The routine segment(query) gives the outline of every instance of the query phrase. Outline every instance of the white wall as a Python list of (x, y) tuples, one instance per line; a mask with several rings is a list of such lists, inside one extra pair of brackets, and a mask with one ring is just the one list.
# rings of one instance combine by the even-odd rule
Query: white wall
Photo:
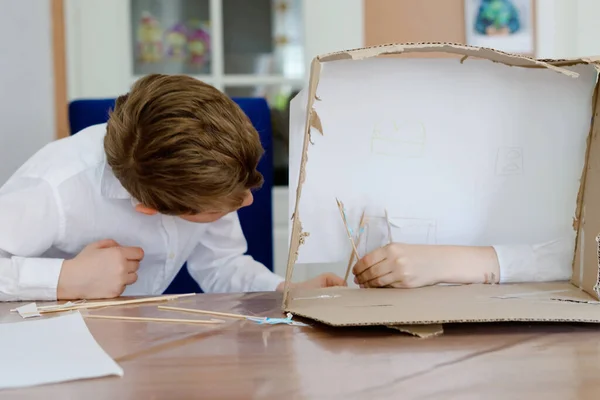
[(363, 0), (303, 0), (305, 47), (305, 56), (308, 63), (317, 55), (331, 52), (360, 47), (364, 45), (364, 19)]
[(92, 98), (115, 97), (127, 91), (132, 82), (131, 75), (132, 67), (131, 50), (131, 44), (128, 36), (130, 32), (130, 0), (65, 0), (65, 23), (67, 55), (67, 70), (68, 96), (69, 100), (91, 97)]
[[(129, 0), (65, 0), (66, 16), (69, 98), (88, 97), (113, 97), (127, 89), (131, 83), (131, 44), (128, 38), (130, 18)], [(600, 24), (596, 22), (600, 9), (600, 0), (536, 0), (538, 47), (538, 56), (543, 58), (566, 57), (600, 53)], [(307, 64), (315, 55), (362, 46), (364, 33), (363, 8), (363, 0), (303, 0), (305, 40), (305, 54)], [(109, 24), (113, 29), (106, 29)], [(102, 32), (101, 38), (97, 33)]]
[(597, 19), (600, 14), (600, 0), (537, 0), (537, 12), (538, 58), (565, 58), (600, 55), (600, 24)]
[(32, 154), (55, 137), (53, 72), (51, 38), (50, 0), (0, 0), (0, 186)]
[(575, 2), (575, 18), (569, 27), (570, 31), (575, 33), (576, 46), (574, 50), (577, 56), (587, 56), (600, 55), (600, 1), (596, 0), (559, 0), (563, 3), (571, 4)]

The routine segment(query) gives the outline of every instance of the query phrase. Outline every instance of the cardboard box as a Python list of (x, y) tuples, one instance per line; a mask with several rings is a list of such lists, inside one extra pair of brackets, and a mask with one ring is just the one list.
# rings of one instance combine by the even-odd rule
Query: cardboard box
[[(444, 43), (386, 45), (321, 55), (312, 60), (309, 86), (292, 101), (290, 112), (290, 188), (297, 184), (296, 196), (290, 196), (290, 214), (293, 220), (283, 308), (293, 314), (336, 326), (378, 325), (399, 326), (402, 331), (440, 333), (439, 323), (513, 321), (600, 322), (598, 243), (600, 228), (600, 147), (597, 100), (600, 59), (538, 60), (484, 48)], [(360, 289), (338, 288), (297, 292), (288, 290), (295, 264), (347, 261), (352, 249), (336, 203), (338, 197), (347, 207), (349, 225), (356, 229), (361, 210), (370, 209), (373, 215), (387, 213), (401, 233), (393, 240), (411, 243), (475, 245), (534, 244), (560, 237), (571, 238), (573, 253), (566, 254), (573, 271), (571, 281), (488, 285), (441, 285), (412, 289)], [(438, 52), (459, 55), (453, 58), (378, 57), (384, 55)]]

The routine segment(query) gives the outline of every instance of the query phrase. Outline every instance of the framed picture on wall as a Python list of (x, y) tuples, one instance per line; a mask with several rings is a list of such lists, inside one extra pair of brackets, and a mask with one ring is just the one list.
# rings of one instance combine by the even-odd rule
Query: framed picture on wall
[(535, 55), (535, 43), (534, 0), (465, 0), (465, 8), (466, 38), (467, 44), (472, 45), (492, 48), (503, 51), (529, 55)]

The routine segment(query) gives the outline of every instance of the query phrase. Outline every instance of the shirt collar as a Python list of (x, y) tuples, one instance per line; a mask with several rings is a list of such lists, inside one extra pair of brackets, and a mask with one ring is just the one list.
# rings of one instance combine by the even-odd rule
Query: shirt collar
[(103, 164), (101, 176), (101, 194), (105, 197), (112, 199), (130, 199), (131, 195), (127, 191), (121, 184), (114, 174), (113, 174), (112, 170), (105, 160)]

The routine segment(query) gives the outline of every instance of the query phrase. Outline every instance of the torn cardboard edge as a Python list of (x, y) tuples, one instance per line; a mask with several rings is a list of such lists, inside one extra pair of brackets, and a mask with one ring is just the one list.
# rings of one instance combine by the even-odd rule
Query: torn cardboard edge
[[(584, 252), (584, 227), (582, 222), (584, 219), (584, 203), (586, 188), (588, 169), (589, 171), (589, 161), (594, 138), (600, 125), (596, 123), (596, 117), (598, 114), (598, 98), (600, 83), (597, 82), (592, 97), (592, 120), (586, 142), (586, 150), (584, 167), (581, 173), (580, 184), (579, 190), (577, 194), (575, 215), (573, 221), (573, 229), (576, 231), (574, 252), (572, 260), (572, 272), (571, 283), (584, 290), (590, 293), (594, 293), (595, 298), (600, 298), (600, 294), (597, 285), (590, 287), (586, 287), (584, 278), (585, 270), (583, 266)], [(596, 257), (597, 261), (596, 281), (598, 282), (600, 278), (600, 250)], [(598, 72), (598, 64), (594, 64)], [(597, 235), (596, 240), (599, 240)]]
[[(315, 100), (320, 100), (317, 94), (317, 90), (321, 72), (322, 63), (343, 60), (362, 60), (383, 55), (410, 53), (433, 53), (437, 52), (462, 55), (464, 63), (465, 57), (479, 58), (511, 66), (549, 69), (573, 78), (578, 78), (579, 74), (561, 67), (583, 64), (591, 64), (600, 73), (600, 57), (589, 57), (566, 60), (536, 59), (522, 55), (513, 54), (489, 48), (479, 47), (455, 43), (437, 42), (424, 42), (422, 43), (408, 43), (388, 44), (331, 53), (317, 56), (312, 60), (308, 87), (304, 138), (292, 222), (291, 238), (285, 280), (282, 308), (286, 310), (289, 304), (290, 285), (300, 246), (309, 233), (303, 232), (299, 210), (299, 206), (302, 189), (306, 176), (306, 165), (308, 158), (308, 147), (311, 142), (311, 129), (315, 128), (324, 136), (323, 126), (314, 107)], [(580, 250), (579, 238), (582, 227), (580, 223), (591, 147), (591, 140), (595, 132), (597, 118), (593, 118), (587, 141), (586, 160), (583, 168), (575, 215), (574, 227), (577, 231), (573, 267), (575, 272), (575, 260)], [(598, 244), (596, 268), (596, 281), (592, 287), (587, 287), (581, 281), (572, 279), (572, 283), (577, 285), (595, 298), (600, 300), (600, 241)], [(598, 84), (597, 82), (593, 103), (593, 116), (597, 115), (598, 104), (597, 100)]]
[(598, 261), (598, 269), (597, 274), (596, 283), (593, 289), (595, 291), (596, 295), (596, 299), (600, 300), (600, 236), (599, 234), (596, 238), (597, 245), (596, 250)]
[[(479, 58), (501, 63), (512, 66), (547, 68), (574, 78), (578, 77), (577, 73), (565, 69), (554, 65), (552, 61), (545, 61), (536, 59), (522, 55), (513, 54), (489, 48), (472, 46), (455, 43), (433, 42), (418, 43), (388, 44), (331, 53), (322, 55), (317, 57), (321, 62), (325, 62), (343, 60), (361, 60), (375, 57), (383, 55), (390, 55), (406, 53), (433, 53), (437, 52), (460, 55), (465, 57)], [(595, 62), (587, 58), (590, 62)]]
[[(321, 64), (316, 57), (311, 63), (309, 83), (309, 93), (307, 103), (307, 110), (311, 111), (306, 113), (305, 126), (305, 132), (303, 142), (301, 162), (299, 178), (296, 194), (295, 205), (290, 244), (290, 249), (288, 255), (288, 262), (286, 270), (283, 299), (284, 309), (288, 303), (291, 280), (293, 276), (293, 267), (297, 260), (299, 247), (309, 233), (303, 233), (300, 220), (298, 203), (300, 198), (303, 184), (305, 179), (308, 147), (310, 141), (311, 119), (313, 114), (317, 115), (313, 108), (314, 103), (317, 98), (316, 93), (321, 70)], [(323, 135), (322, 128), (321, 124), (321, 132)]]
[(443, 325), (439, 324), (431, 324), (429, 325), (387, 325), (386, 328), (392, 329), (423, 339), (439, 336), (444, 333)]

